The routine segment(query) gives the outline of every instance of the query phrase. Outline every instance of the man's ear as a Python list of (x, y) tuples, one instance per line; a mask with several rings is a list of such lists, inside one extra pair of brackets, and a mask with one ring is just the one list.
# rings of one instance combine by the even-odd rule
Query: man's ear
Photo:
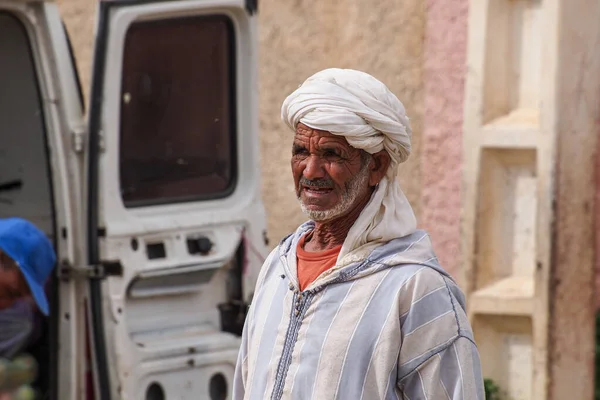
[(369, 186), (376, 186), (383, 178), (386, 174), (390, 164), (391, 159), (389, 155), (386, 150), (382, 150), (378, 152), (373, 154), (369, 169), (370, 174), (369, 179)]

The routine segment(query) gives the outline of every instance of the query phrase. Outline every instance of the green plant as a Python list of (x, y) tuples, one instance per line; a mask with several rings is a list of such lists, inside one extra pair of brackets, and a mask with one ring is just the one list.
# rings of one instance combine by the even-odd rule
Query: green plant
[(501, 400), (500, 397), (500, 388), (493, 380), (489, 378), (485, 378), (484, 381), (484, 386), (485, 396), (486, 400)]

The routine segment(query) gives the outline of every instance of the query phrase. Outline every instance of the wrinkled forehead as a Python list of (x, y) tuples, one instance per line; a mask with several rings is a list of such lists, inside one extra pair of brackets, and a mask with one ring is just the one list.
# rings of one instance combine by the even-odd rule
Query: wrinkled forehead
[(343, 136), (333, 134), (327, 131), (315, 129), (309, 127), (301, 123), (298, 123), (296, 128), (294, 140), (294, 144), (301, 144), (308, 147), (313, 146), (317, 147), (329, 145), (341, 146), (349, 150), (358, 150), (351, 146)]

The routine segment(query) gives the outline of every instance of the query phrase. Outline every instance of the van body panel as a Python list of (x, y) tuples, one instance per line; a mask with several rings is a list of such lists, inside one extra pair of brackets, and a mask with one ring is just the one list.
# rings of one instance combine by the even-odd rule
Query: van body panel
[[(68, 39), (56, 5), (52, 3), (0, 0), (0, 28), (4, 41), (0, 48), (1, 55), (0, 80), (5, 79), (0, 101), (0, 118), (3, 122), (0, 132), (0, 147), (5, 152), (0, 159), (0, 182), (21, 182), (17, 189), (0, 192), (0, 217), (18, 216), (32, 221), (48, 235), (55, 245), (58, 257), (57, 276), (63, 266), (85, 266), (85, 230), (81, 218), (84, 206), (82, 185), (83, 179), (83, 154), (74, 151), (73, 140), (76, 136), (85, 136), (85, 126), (75, 66), (71, 62)], [(57, 398), (74, 399), (83, 398), (83, 358), (85, 323), (83, 301), (87, 292), (87, 285), (74, 280), (59, 280), (55, 276), (47, 290), (53, 317), (44, 333), (54, 345), (47, 360), (58, 366), (48, 370), (49, 392), (61, 395)], [(33, 108), (24, 107), (29, 95), (28, 86), (37, 85), (38, 105)], [(24, 51), (30, 52), (30, 63), (23, 64), (18, 54)], [(22, 38), (15, 29), (17, 23), (23, 28)], [(39, 119), (41, 123), (37, 128), (35, 123)]]
[[(191, 0), (161, 2), (100, 2), (89, 128), (90, 136), (88, 182), (95, 187), (88, 191), (90, 264), (120, 263), (120, 273), (90, 284), (99, 398), (167, 398), (196, 399), (229, 398), (240, 339), (231, 319), (243, 319), (265, 252), (263, 237), (265, 216), (260, 196), (257, 138), (256, 37), (255, 17), (248, 14), (244, 2), (235, 0)], [(107, 345), (100, 355), (102, 341)]]
[[(39, 90), (39, 100), (47, 151), (47, 167), (37, 169), (37, 176), (48, 171), (50, 187), (43, 196), (25, 192), (36, 176), (7, 176), (14, 159), (0, 160), (0, 189), (4, 179), (27, 180), (21, 191), (0, 192), (0, 198), (22, 207), (0, 205), (0, 216), (23, 216), (42, 226), (55, 242), (59, 258), (52, 320), (55, 332), (52, 398), (77, 400), (89, 398), (85, 376), (87, 368), (94, 370), (94, 399), (231, 399), (231, 384), (240, 341), (239, 335), (265, 253), (265, 212), (260, 195), (256, 53), (256, 15), (243, 0), (99, 1), (94, 67), (87, 123), (67, 33), (54, 2), (0, 0), (0, 11), (18, 19), (26, 30)], [(91, 335), (92, 365), (86, 358), (86, 331)], [(36, 216), (43, 202), (48, 211)], [(23, 154), (23, 166), (33, 162)], [(4, 130), (0, 138), (14, 135)], [(28, 148), (25, 140), (18, 146)]]

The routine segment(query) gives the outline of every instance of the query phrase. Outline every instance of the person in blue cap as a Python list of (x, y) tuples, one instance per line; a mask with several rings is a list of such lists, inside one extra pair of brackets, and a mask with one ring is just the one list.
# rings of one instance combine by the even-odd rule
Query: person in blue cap
[(44, 316), (49, 316), (49, 306), (45, 291), (45, 285), (56, 264), (56, 256), (52, 244), (45, 234), (29, 221), (19, 218), (6, 218), (0, 220), (0, 357), (9, 359), (20, 353), (31, 343), (36, 331), (36, 321), (39, 310)]

